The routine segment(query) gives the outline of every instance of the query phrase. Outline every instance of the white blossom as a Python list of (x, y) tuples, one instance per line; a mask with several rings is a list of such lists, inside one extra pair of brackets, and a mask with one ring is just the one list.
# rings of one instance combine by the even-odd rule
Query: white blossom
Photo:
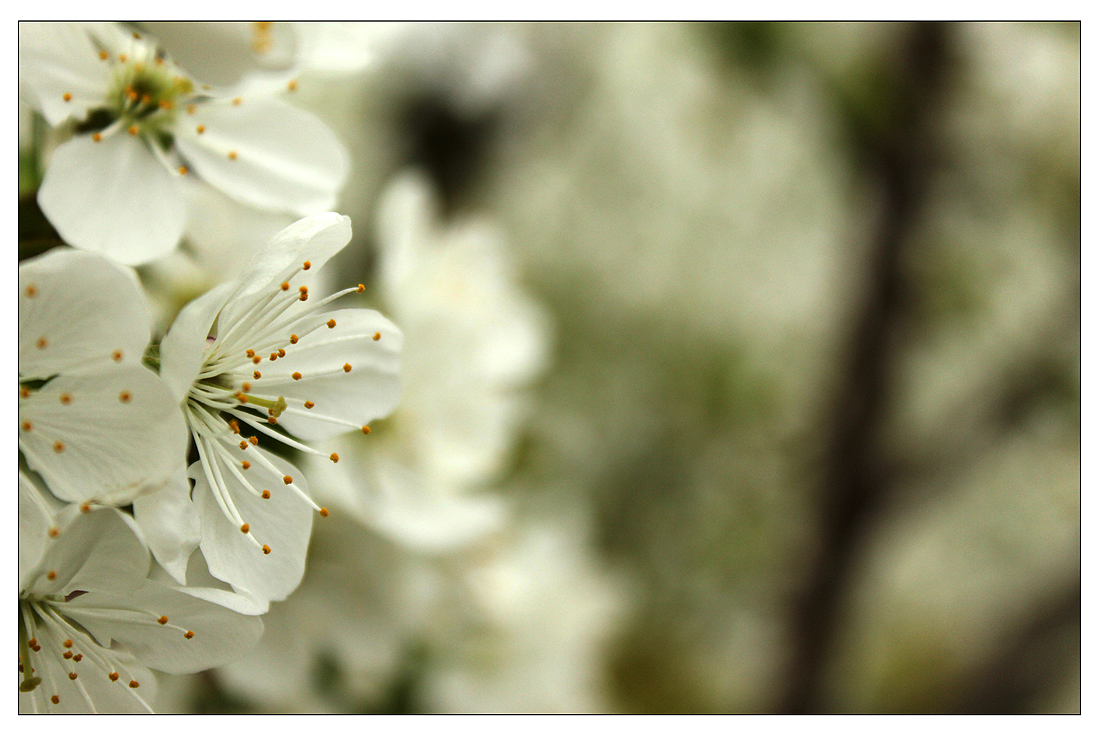
[[(264, 602), (285, 598), (301, 580), (314, 509), (328, 514), (311, 499), (304, 478), (294, 467), (261, 447), (261, 441), (276, 441), (313, 455), (326, 455), (300, 441), (324, 440), (343, 432), (370, 433), (369, 422), (390, 413), (398, 399), (398, 356), (403, 338), (395, 326), (375, 311), (355, 308), (324, 310), (335, 299), (364, 290), (362, 286), (345, 289), (323, 299), (311, 297), (310, 287), (323, 264), (351, 240), (350, 219), (331, 213), (306, 217), (277, 234), (236, 279), (215, 288), (183, 308), (161, 345), (161, 372), (182, 404), (200, 458), (188, 471), (195, 484), (193, 499), (202, 517), (202, 550), (212, 575)], [(336, 463), (340, 456), (331, 452), (327, 459)]]
[(162, 487), (184, 470), (186, 430), (171, 392), (158, 376), (140, 364), (150, 337), (150, 317), (145, 298), (131, 271), (94, 254), (58, 248), (19, 265), (19, 448), (28, 466), (38, 473), (55, 496), (67, 502), (128, 503), (141, 493)]
[(165, 255), (177, 244), (189, 216), (182, 178), (193, 175), (245, 205), (300, 215), (330, 209), (349, 169), (346, 151), (328, 128), (314, 116), (269, 96), (219, 97), (181, 70), (148, 39), (111, 24), (27, 23), (20, 24), (20, 90), (51, 125), (71, 124), (74, 136), (54, 150), (38, 193), (38, 204), (65, 241), (76, 247), (101, 252), (129, 265), (147, 262)]
[[(147, 579), (150, 557), (131, 520), (119, 510), (69, 507), (68, 516), (44, 541), (33, 536), (41, 530), (40, 523), (20, 521), (20, 540), (41, 550), (20, 558), (19, 622), (20, 712), (45, 713), (117, 713), (150, 712), (157, 686), (149, 668), (175, 673), (195, 672), (237, 658), (256, 643), (263, 625), (248, 602), (224, 591), (176, 589)], [(20, 484), (21, 521), (25, 504), (35, 503), (25, 496), (26, 484)]]

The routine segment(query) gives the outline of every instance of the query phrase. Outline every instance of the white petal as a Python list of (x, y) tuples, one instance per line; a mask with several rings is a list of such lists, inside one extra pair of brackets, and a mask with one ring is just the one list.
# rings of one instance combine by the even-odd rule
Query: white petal
[[(29, 91), (33, 98), (29, 100), (45, 117), (51, 125), (59, 125), (71, 116), (82, 120), (89, 110), (105, 106), (110, 72), (108, 64), (98, 59), (97, 51), (83, 26), (77, 23), (34, 22), (19, 24), (19, 71), (21, 87)], [(70, 95), (69, 101), (65, 100), (65, 94)]]
[(133, 364), (140, 360), (150, 337), (151, 318), (147, 302), (133, 271), (115, 264), (99, 255), (62, 248), (53, 250), (20, 264), (19, 271), (19, 372), (23, 378), (45, 378), (61, 372), (71, 373), (118, 363)]
[(20, 587), (26, 587), (30, 585), (52, 540), (49, 531), (59, 529), (57, 517), (63, 505), (55, 499), (28, 474), (21, 469), (19, 473), (18, 526), (18, 552)]
[(185, 224), (186, 212), (177, 174), (170, 172), (148, 147), (143, 138), (122, 131), (95, 142), (90, 135), (78, 136), (58, 147), (49, 163), (37, 198), (43, 212), (64, 240), (75, 247), (101, 253), (123, 264), (141, 264), (165, 255), (175, 247)]
[[(218, 604), (203, 600), (147, 580), (137, 591), (127, 597), (92, 593), (80, 596), (65, 604), (66, 615), (79, 622), (99, 639), (107, 637), (123, 643), (140, 662), (154, 669), (177, 674), (194, 672), (223, 664), (240, 657), (255, 645), (262, 632), (262, 623), (257, 616), (239, 614)], [(168, 624), (162, 626), (153, 620), (161, 616), (168, 616)], [(183, 632), (174, 626), (195, 633), (187, 639)]]
[[(203, 537), (200, 545), (211, 575), (232, 585), (236, 591), (244, 591), (261, 602), (283, 600), (298, 586), (304, 572), (305, 557), (312, 528), (313, 509), (282, 481), (263, 469), (254, 459), (247, 476), (257, 491), (268, 490), (272, 496), (266, 500), (253, 495), (228, 471), (223, 469), (222, 473), (234, 503), (256, 541), (271, 548), (270, 554), (265, 554), (232, 522), (226, 517), (212, 494), (212, 489), (199, 462), (192, 464), (188, 474), (195, 482), (193, 497), (201, 515)], [(305, 492), (306, 485), (301, 473), (287, 462), (265, 452), (268, 459)], [(244, 455), (253, 453), (257, 449), (250, 448)]]
[(350, 161), (343, 145), (322, 121), (311, 114), (272, 98), (248, 97), (238, 104), (219, 101), (202, 104), (182, 120), (176, 131), (175, 144), (187, 163), (201, 178), (230, 196), (253, 206), (303, 215), (331, 209), (347, 175)]
[(96, 500), (105, 503), (127, 503), (142, 492), (162, 486), (178, 470), (186, 449), (187, 433), (181, 410), (165, 384), (153, 372), (135, 364), (100, 374), (58, 377), (20, 401), (19, 445), (30, 467), (40, 474), (56, 497), (73, 502)]
[[(261, 31), (253, 22), (202, 22), (154, 21), (141, 24), (155, 34), (177, 63), (197, 80), (215, 87), (228, 87), (238, 84), (250, 74), (260, 71), (290, 70), (297, 48), (297, 36), (289, 23), (270, 23), (266, 31)], [(266, 41), (266, 45), (260, 46), (260, 41)]]
[(257, 296), (265, 297), (278, 282), (288, 268), (299, 267), (307, 260), (311, 265), (309, 272), (300, 270), (295, 284), (308, 284), (328, 259), (345, 247), (351, 238), (351, 218), (330, 212), (306, 216), (277, 233), (252, 259), (237, 278), (237, 287), (228, 298), (222, 323), (232, 324), (248, 311)]
[(190, 488), (181, 462), (179, 474), (161, 488), (136, 497), (133, 501), (134, 518), (156, 560), (180, 584), (186, 583), (187, 564), (191, 554), (198, 545), (201, 538), (201, 528), (198, 512), (190, 497)]
[[(145, 546), (133, 529), (130, 519), (114, 508), (100, 508), (79, 514), (64, 526), (60, 534), (49, 546), (40, 568), (42, 573), (27, 590), (38, 595), (58, 594), (65, 595), (73, 591), (99, 591), (124, 595), (132, 593), (144, 583), (149, 566), (149, 555)], [(57, 575), (51, 580), (46, 574), (51, 570)]]
[[(303, 379), (286, 381), (270, 388), (273, 394), (284, 396), (289, 406), (301, 413), (283, 413), (278, 422), (294, 435), (306, 440), (321, 440), (356, 428), (389, 414), (397, 403), (400, 391), (399, 364), (402, 336), (396, 326), (374, 310), (344, 309), (321, 314), (320, 320), (334, 319), (335, 328), (325, 327), (302, 337), (297, 345), (286, 347), (286, 356), (275, 361), (276, 370), (265, 368), (264, 374), (283, 379), (298, 371)], [(268, 393), (261, 378), (254, 383), (255, 393)], [(325, 421), (324, 416), (352, 422), (353, 427)], [(316, 406), (306, 411), (303, 403), (308, 400)], [(351, 366), (350, 372), (342, 370), (345, 363)]]
[(178, 314), (160, 345), (160, 374), (178, 403), (184, 398), (200, 371), (205, 351), (208, 345), (207, 338), (213, 324), (225, 302), (227, 295), (236, 284), (231, 282), (221, 284), (187, 304)]

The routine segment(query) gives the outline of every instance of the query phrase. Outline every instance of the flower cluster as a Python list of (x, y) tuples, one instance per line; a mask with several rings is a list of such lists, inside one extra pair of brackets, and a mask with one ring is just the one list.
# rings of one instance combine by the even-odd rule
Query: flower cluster
[[(225, 664), (249, 651), (260, 638), (269, 603), (287, 598), (302, 580), (315, 515), (329, 516), (311, 493), (302, 455), (341, 460), (325, 443), (343, 432), (364, 436), (397, 405), (402, 332), (380, 313), (361, 307), (362, 283), (328, 293), (325, 264), (353, 238), (350, 218), (331, 211), (348, 169), (348, 156), (338, 138), (317, 118), (269, 93), (238, 94), (191, 76), (145, 28), (106, 24), (25, 23), (20, 26), (20, 92), (30, 116), (21, 151), (35, 160), (34, 200), (52, 229), (34, 238), (19, 267), (19, 683), (21, 712), (153, 712), (157, 681), (151, 670), (186, 674)], [(299, 217), (269, 241), (238, 274), (199, 294), (163, 328), (154, 327), (155, 282), (132, 265), (161, 262), (187, 234), (189, 220), (204, 217), (195, 188), (216, 189), (235, 206)]]

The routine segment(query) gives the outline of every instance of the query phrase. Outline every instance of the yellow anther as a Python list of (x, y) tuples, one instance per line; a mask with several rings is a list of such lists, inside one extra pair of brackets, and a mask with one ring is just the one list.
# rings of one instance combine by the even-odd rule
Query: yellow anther
[(283, 291), (285, 291), (289, 290), (289, 282), (283, 282), (280, 286)]
[(116, 362), (120, 362), (123, 358), (123, 352), (120, 350), (115, 350), (112, 354), (112, 359)]
[(357, 285), (357, 293), (363, 293), (365, 290), (365, 286), (361, 283)]
[(292, 334), (289, 339), (291, 344), (297, 344), (299, 340), (299, 338), (296, 334)]
[(139, 131), (138, 127), (133, 125), (132, 125), (128, 128), (128, 132), (131, 136), (135, 136), (138, 135)]
[(258, 356), (252, 356), (252, 360), (254, 364), (258, 364), (262, 361), (262, 357)]
[(265, 544), (264, 546), (263, 544), (262, 550), (265, 555), (270, 554), (271, 550), (269, 546)]
[(60, 701), (59, 696), (55, 694), (56, 695), (52, 695), (50, 699), (52, 703), (53, 704), (57, 705)]
[(29, 420), (25, 420), (21, 423), (21, 427), (24, 432), (31, 432), (32, 428), (32, 424)]
[(369, 434), (371, 431), (370, 427), (366, 425), (362, 426), (361, 430), (364, 435)]
[(243, 392), (239, 392), (234, 395), (238, 401), (243, 404), (248, 402), (247, 394), (246, 396)]
[(343, 369), (346, 373), (351, 371), (352, 367), (349, 362), (344, 364)]
[(322, 507), (319, 511), (320, 516), (325, 517), (329, 516), (329, 512), (326, 507)]
[(253, 378), (257, 380), (261, 378), (262, 374), (258, 371), (254, 371), (253, 374)]
[(233, 150), (230, 150), (227, 155), (230, 160), (236, 160), (238, 156), (237, 152)]
[(261, 494), (261, 498), (266, 499), (270, 499), (271, 493), (270, 495), (270, 491), (265, 489), (266, 490), (263, 490)]
[(47, 572), (46, 577), (47, 579), (51, 581), (56, 579), (57, 575), (55, 571), (52, 570)]
[(63, 99), (66, 103), (72, 100), (72, 94), (67, 92), (63, 94)]
[(107, 60), (109, 56), (108, 52), (106, 51), (101, 51), (98, 55), (101, 61), (102, 60)]
[(160, 100), (158, 103), (159, 107), (166, 110), (174, 109), (174, 103), (170, 100)]
[(339, 461), (339, 457), (337, 453), (332, 453), (330, 456), (330, 460), (334, 463), (336, 463)]
[(76, 654), (73, 658), (74, 662), (78, 663), (82, 660), (83, 656), (82, 654)]
[(295, 381), (299, 380), (303, 377), (302, 376), (300, 372), (293, 372), (291, 376)]
[(299, 287), (299, 292), (303, 294), (309, 293), (308, 292), (308, 287), (304, 285)]
[(79, 675), (75, 672), (69, 672), (68, 676), (70, 680), (76, 680), (78, 676)]
[(257, 436), (251, 436), (248, 440), (253, 446), (258, 445), (259, 440)]
[(242, 469), (247, 470), (249, 469), (251, 465), (249, 461), (245, 460), (240, 463), (242, 464), (241, 465)]
[(286, 357), (286, 353), (284, 349), (280, 348), (277, 353), (280, 358)]
[(130, 688), (135, 689), (141, 686), (140, 685), (137, 680), (131, 680), (128, 684)]
[(66, 652), (62, 654), (62, 657), (67, 660), (72, 659), (73, 655), (73, 651), (66, 651)]
[(45, 349), (48, 344), (48, 340), (44, 337), (40, 337), (36, 342), (36, 347), (39, 349)]
[(234, 106), (238, 106), (242, 103), (242, 98), (238, 96), (232, 99), (232, 103)]
[(181, 175), (185, 175), (189, 172), (188, 171), (187, 167), (181, 165), (178, 169), (178, 173)]
[(303, 262), (302, 270), (309, 270), (311, 267), (311, 262), (307, 260)]
[(246, 393), (250, 391), (251, 389), (251, 384), (247, 382), (243, 382), (241, 386), (241, 391)]
[(295, 91), (298, 86), (297, 80), (290, 80), (287, 85), (288, 91)]
[(186, 639), (192, 639), (194, 636), (194, 632), (189, 630), (184, 633), (185, 640)]
[(126, 54), (119, 54), (118, 59), (120, 62), (124, 63), (128, 60), (126, 59), (128, 58)]
[(68, 405), (72, 403), (72, 396), (66, 392), (62, 392), (59, 396), (60, 403), (64, 405)]
[(196, 133), (201, 134), (205, 132), (205, 126), (203, 125), (198, 125), (196, 128)]
[(31, 393), (30, 389), (25, 387), (20, 387), (20, 396), (23, 398), (28, 398)]
[(245, 523), (240, 526), (240, 531), (245, 534), (247, 534), (248, 533), (250, 528), (248, 523)]
[(70, 639), (66, 639), (61, 645), (67, 649), (70, 649), (73, 645), (73, 641)]
[(380, 340), (381, 336), (381, 332), (377, 332), (372, 336), (372, 340), (376, 341)]
[(168, 620), (169, 620), (167, 616), (162, 615), (162, 616), (157, 619), (158, 623), (162, 625), (168, 624)]
[(188, 114), (193, 114), (195, 114), (194, 113), (196, 109), (196, 105), (192, 104), (188, 104), (186, 110)]
[(135, 40), (136, 39), (140, 40), (141, 36), (138, 32), (134, 31), (133, 33), (132, 31), (132, 36)]
[(131, 393), (125, 390), (119, 393), (119, 398), (120, 402), (125, 403), (129, 403), (132, 397)]
[(292, 483), (293, 482), (293, 478), (289, 475), (285, 475), (283, 478), (284, 484), (288, 485)]
[(56, 441), (53, 445), (53, 450), (58, 453), (64, 452), (64, 444), (60, 441)]
[(92, 509), (91, 502), (86, 502), (80, 505), (80, 511), (83, 513), (90, 513)]
[(118, 674), (119, 673), (111, 671), (108, 676), (111, 681), (116, 681), (120, 678)]
[(268, 417), (267, 421), (268, 423), (273, 425), (277, 424), (277, 418), (273, 415)]
[(302, 292), (299, 297), (299, 300), (305, 302), (308, 298), (308, 293), (304, 292)]
[(273, 361), (277, 360), (278, 356), (278, 352), (272, 352), (269, 356), (269, 361)]
[(316, 404), (311, 401), (305, 401), (303, 406), (307, 409), (312, 409), (315, 405)]
[(98, 132), (96, 132), (92, 134), (92, 138), (94, 142), (100, 142), (102, 139), (102, 135)]
[(47, 533), (50, 538), (57, 538), (60, 534), (60, 528), (56, 527), (51, 527)]
[(335, 319), (331, 319), (325, 324), (327, 325), (329, 329), (333, 329), (336, 325), (336, 323)]
[(248, 445), (247, 441), (243, 440), (239, 442), (239, 447), (241, 450), (245, 450), (248, 446)]
[(37, 287), (32, 284), (26, 287), (24, 292), (28, 298), (32, 298), (36, 296), (38, 291)]

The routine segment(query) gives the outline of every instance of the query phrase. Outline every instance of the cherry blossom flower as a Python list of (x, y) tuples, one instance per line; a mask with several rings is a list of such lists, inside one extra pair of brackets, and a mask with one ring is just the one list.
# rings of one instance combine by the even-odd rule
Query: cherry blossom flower
[[(328, 514), (311, 499), (302, 475), (286, 461), (268, 452), (260, 443), (274, 441), (313, 455), (327, 455), (301, 442), (323, 440), (345, 432), (370, 433), (369, 421), (389, 414), (398, 399), (398, 358), (402, 337), (396, 327), (376, 311), (356, 308), (325, 310), (335, 299), (364, 290), (362, 286), (345, 289), (325, 298), (314, 298), (310, 288), (323, 264), (351, 240), (350, 219), (332, 212), (306, 217), (277, 234), (234, 281), (224, 283), (184, 307), (161, 344), (161, 373), (181, 402), (200, 458), (188, 471), (196, 486), (192, 496), (202, 518), (202, 550), (212, 575), (262, 602), (285, 599), (301, 579), (314, 510)], [(332, 452), (327, 459), (337, 463), (339, 456)]]
[[(150, 712), (157, 685), (150, 668), (172, 673), (194, 672), (231, 661), (246, 652), (259, 638), (263, 628), (254, 606), (225, 590), (173, 588), (148, 579), (150, 555), (128, 516), (112, 508), (80, 510), (71, 505), (45, 543), (29, 537), (41, 528), (37, 522), (20, 523), (20, 545), (26, 540), (40, 551), (20, 556), (19, 626), (20, 713), (117, 713)], [(21, 518), (27, 489), (21, 482)]]
[(330, 209), (348, 171), (348, 158), (343, 146), (320, 120), (277, 99), (260, 96), (221, 98), (182, 71), (149, 39), (110, 24), (26, 23), (20, 25), (20, 92), (53, 126), (69, 125), (74, 136), (54, 150), (37, 197), (40, 207), (65, 241), (79, 248), (100, 252), (126, 264), (141, 264), (165, 255), (175, 247), (187, 222), (188, 209), (181, 178), (192, 175), (248, 206), (300, 215)]
[(132, 272), (97, 255), (58, 248), (19, 265), (19, 447), (28, 467), (39, 473), (54, 496), (66, 502), (128, 503), (144, 492), (157, 490), (185, 469), (186, 429), (171, 392), (158, 376), (140, 364), (150, 336), (150, 317), (145, 298)]

